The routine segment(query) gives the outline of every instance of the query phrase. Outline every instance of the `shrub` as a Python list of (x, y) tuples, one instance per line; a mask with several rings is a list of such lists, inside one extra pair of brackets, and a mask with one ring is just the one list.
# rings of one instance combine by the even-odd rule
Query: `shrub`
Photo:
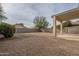
[(15, 32), (15, 27), (16, 26), (5, 23), (1, 23), (0, 26), (0, 34), (3, 34), (5, 38), (9, 38), (13, 36)]

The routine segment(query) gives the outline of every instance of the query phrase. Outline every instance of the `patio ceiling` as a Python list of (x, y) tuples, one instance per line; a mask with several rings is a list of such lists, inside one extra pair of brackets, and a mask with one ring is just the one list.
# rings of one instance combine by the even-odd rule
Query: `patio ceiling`
[(79, 8), (75, 8), (61, 13), (59, 13), (57, 14), (52, 16), (52, 17), (55, 16), (56, 16), (56, 20), (61, 21), (61, 20), (64, 21), (75, 19), (79, 18)]

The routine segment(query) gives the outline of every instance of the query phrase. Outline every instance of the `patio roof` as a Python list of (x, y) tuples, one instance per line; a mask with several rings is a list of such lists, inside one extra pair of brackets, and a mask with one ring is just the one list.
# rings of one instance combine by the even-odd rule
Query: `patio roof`
[(56, 16), (56, 20), (61, 21), (61, 20), (64, 21), (75, 19), (79, 18), (79, 8), (73, 8), (75, 9), (68, 10), (64, 12), (53, 15), (53, 16), (51, 17)]

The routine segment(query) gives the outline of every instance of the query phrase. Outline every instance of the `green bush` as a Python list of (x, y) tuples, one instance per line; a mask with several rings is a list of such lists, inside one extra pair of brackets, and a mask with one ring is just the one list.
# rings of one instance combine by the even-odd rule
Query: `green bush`
[(0, 26), (0, 34), (3, 34), (5, 38), (9, 38), (13, 36), (15, 32), (15, 27), (16, 26), (5, 23), (1, 23)]

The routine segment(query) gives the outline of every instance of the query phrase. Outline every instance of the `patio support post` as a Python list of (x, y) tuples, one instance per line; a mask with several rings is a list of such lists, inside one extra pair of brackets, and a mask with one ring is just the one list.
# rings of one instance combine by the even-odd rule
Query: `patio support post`
[(63, 21), (61, 19), (60, 24), (60, 34), (63, 34)]
[(56, 38), (56, 16), (53, 16), (53, 34)]

